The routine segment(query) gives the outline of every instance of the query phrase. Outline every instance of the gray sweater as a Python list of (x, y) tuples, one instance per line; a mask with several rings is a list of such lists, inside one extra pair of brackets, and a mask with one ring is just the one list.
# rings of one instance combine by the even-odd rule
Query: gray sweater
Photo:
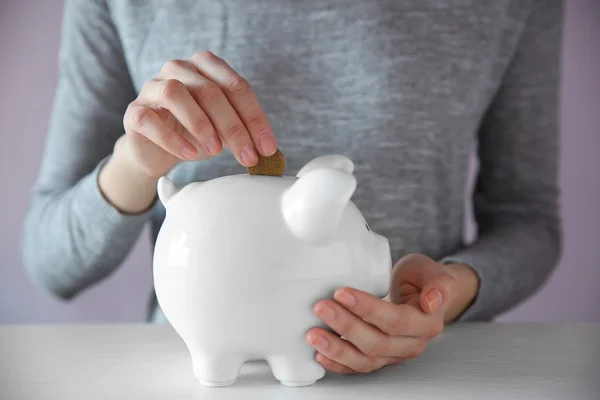
[[(253, 85), (269, 117), (280, 146), (288, 160), (287, 174), (293, 174), (312, 157), (330, 153), (343, 153), (355, 161), (358, 188), (353, 199), (374, 230), (390, 239), (394, 262), (407, 253), (420, 252), (442, 262), (451, 261), (471, 265), (482, 279), (480, 293), (460, 320), (489, 320), (524, 300), (545, 282), (560, 255), (557, 177), (557, 101), (563, 4), (558, 0), (456, 0), (452, 1), (396, 0), (180, 0), (176, 2), (120, 0), (67, 0), (65, 5), (59, 80), (43, 160), (24, 225), (23, 252), (25, 268), (37, 286), (66, 301), (104, 279), (119, 267), (148, 222), (154, 239), (165, 212), (159, 200), (147, 214), (122, 215), (103, 198), (97, 186), (98, 173), (123, 131), (122, 120), (126, 108), (144, 84), (170, 59), (187, 58), (197, 51), (209, 49), (226, 60)], [(208, 161), (182, 164), (169, 174), (179, 184), (247, 171), (227, 152)], [(463, 242), (464, 194), (472, 195), (478, 235), (473, 243)], [(469, 153), (475, 145), (479, 159), (478, 177), (473, 193), (466, 192)], [(152, 295), (150, 320), (163, 321)]]

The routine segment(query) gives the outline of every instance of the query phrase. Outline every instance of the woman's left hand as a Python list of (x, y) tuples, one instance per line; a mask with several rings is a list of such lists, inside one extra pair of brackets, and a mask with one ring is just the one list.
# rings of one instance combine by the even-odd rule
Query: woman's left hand
[(387, 365), (397, 364), (420, 355), (425, 349), (431, 339), (442, 333), (445, 324), (458, 316), (472, 301), (478, 290), (477, 276), (470, 268), (462, 265), (442, 265), (425, 256), (416, 254), (405, 257), (394, 266), (389, 296), (382, 300), (363, 291), (345, 287), (337, 291), (333, 300), (321, 300), (314, 306), (314, 313), (336, 333), (320, 328), (313, 328), (306, 333), (306, 341), (317, 350), (316, 359), (330, 372), (350, 374), (371, 372)]

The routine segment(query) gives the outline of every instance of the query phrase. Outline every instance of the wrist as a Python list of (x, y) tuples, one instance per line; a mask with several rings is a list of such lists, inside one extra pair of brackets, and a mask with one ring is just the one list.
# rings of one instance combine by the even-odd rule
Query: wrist
[(451, 263), (447, 264), (443, 264), (444, 269), (455, 279), (458, 285), (457, 295), (451, 303), (448, 308), (445, 315), (445, 322), (450, 322), (454, 321), (470, 307), (474, 301), (479, 291), (480, 284), (479, 277), (476, 271), (468, 265), (456, 263)]
[(155, 201), (157, 194), (156, 188), (158, 177), (151, 176), (135, 165), (135, 163), (129, 160), (122, 148), (118, 149), (115, 145), (115, 151), (100, 171), (98, 179), (99, 189), (106, 200), (114, 207), (121, 212), (127, 214), (136, 214), (145, 212), (152, 206)]
[(109, 161), (113, 163), (115, 167), (117, 167), (126, 174), (128, 178), (133, 179), (143, 184), (145, 183), (149, 184), (150, 183), (156, 184), (162, 174), (151, 171), (144, 167), (137, 161), (130, 137), (124, 135), (119, 138), (115, 144), (113, 154)]
[(119, 152), (117, 151), (108, 159), (105, 168), (110, 171), (121, 176), (122, 180), (140, 187), (155, 187), (159, 179), (160, 175), (155, 176), (146, 171), (133, 160), (124, 152)]

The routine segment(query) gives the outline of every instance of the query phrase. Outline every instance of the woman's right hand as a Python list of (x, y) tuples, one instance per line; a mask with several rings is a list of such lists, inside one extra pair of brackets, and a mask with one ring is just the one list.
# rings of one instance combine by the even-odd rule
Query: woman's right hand
[(147, 211), (156, 200), (156, 183), (159, 177), (165, 175), (180, 162), (205, 159), (218, 154), (227, 146), (241, 164), (247, 167), (254, 166), (258, 160), (257, 152), (266, 156), (272, 155), (277, 149), (275, 138), (268, 120), (248, 82), (230, 67), (226, 62), (209, 52), (204, 51), (195, 54), (188, 60), (175, 60), (167, 62), (156, 77), (145, 84), (137, 97), (128, 107), (123, 120), (126, 133), (115, 144), (113, 154), (101, 170), (98, 181), (99, 188), (105, 199), (123, 213), (137, 213)]
[(123, 121), (126, 134), (122, 139), (126, 142), (128, 164), (132, 164), (147, 176), (156, 178), (165, 174), (182, 161), (202, 160), (220, 153), (224, 147), (228, 148), (242, 165), (248, 167), (255, 165), (258, 160), (257, 151), (266, 157), (276, 152), (277, 144), (269, 122), (253, 90), (247, 81), (223, 60), (207, 50), (196, 53), (188, 60), (172, 60), (167, 62), (156, 77), (146, 82), (136, 99), (127, 108)]

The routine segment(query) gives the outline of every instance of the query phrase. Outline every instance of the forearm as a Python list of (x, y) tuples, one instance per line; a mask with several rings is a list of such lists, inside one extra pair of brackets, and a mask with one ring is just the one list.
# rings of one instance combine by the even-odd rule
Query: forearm
[[(478, 291), (469, 304), (457, 302), (454, 317), (461, 321), (478, 320), (490, 320), (515, 306), (531, 295), (542, 286), (553, 270), (560, 254), (560, 233), (557, 220), (538, 221), (525, 219), (521, 221), (507, 220), (484, 231), (474, 243), (459, 250), (443, 259), (442, 263), (462, 264), (470, 267), (478, 279)], [(468, 287), (468, 285), (462, 286), (459, 281), (459, 287)], [(463, 278), (463, 283), (470, 278)], [(469, 297), (462, 293), (463, 298)]]
[[(48, 134), (40, 170), (31, 194), (30, 203), (24, 222), (22, 244), (23, 262), (28, 273), (38, 286), (60, 298), (67, 298), (110, 275), (122, 262), (135, 243), (149, 215), (149, 209), (153, 201), (155, 184), (137, 177), (133, 178), (116, 162), (106, 162), (115, 151), (115, 144), (123, 130), (123, 114), (136, 95), (118, 33), (105, 0), (88, 1), (67, 1), (64, 8), (59, 56), (59, 79), (48, 129)], [(104, 167), (108, 167), (103, 173), (102, 182), (106, 184), (106, 193), (99, 188), (100, 172)]]
[(107, 202), (101, 194), (97, 185), (99, 167), (68, 190), (48, 192), (34, 191), (24, 224), (23, 237), (23, 258), (26, 270), (36, 285), (58, 297), (66, 299), (72, 297), (80, 291), (108, 276), (119, 266), (135, 243), (148, 217), (148, 213), (133, 215), (124, 215)]
[(473, 303), (459, 316), (459, 320), (489, 320), (509, 310), (537, 291), (547, 279), (557, 263), (561, 248), (561, 230), (559, 213), (558, 160), (558, 111), (563, 0), (532, 2), (530, 12), (511, 58), (507, 60), (502, 82), (490, 104), (479, 128), (477, 145), (479, 158), (478, 176), (473, 195), (473, 210), (478, 229), (478, 236), (474, 243), (457, 250), (446, 258), (445, 262), (469, 265), (478, 275), (480, 286)]

